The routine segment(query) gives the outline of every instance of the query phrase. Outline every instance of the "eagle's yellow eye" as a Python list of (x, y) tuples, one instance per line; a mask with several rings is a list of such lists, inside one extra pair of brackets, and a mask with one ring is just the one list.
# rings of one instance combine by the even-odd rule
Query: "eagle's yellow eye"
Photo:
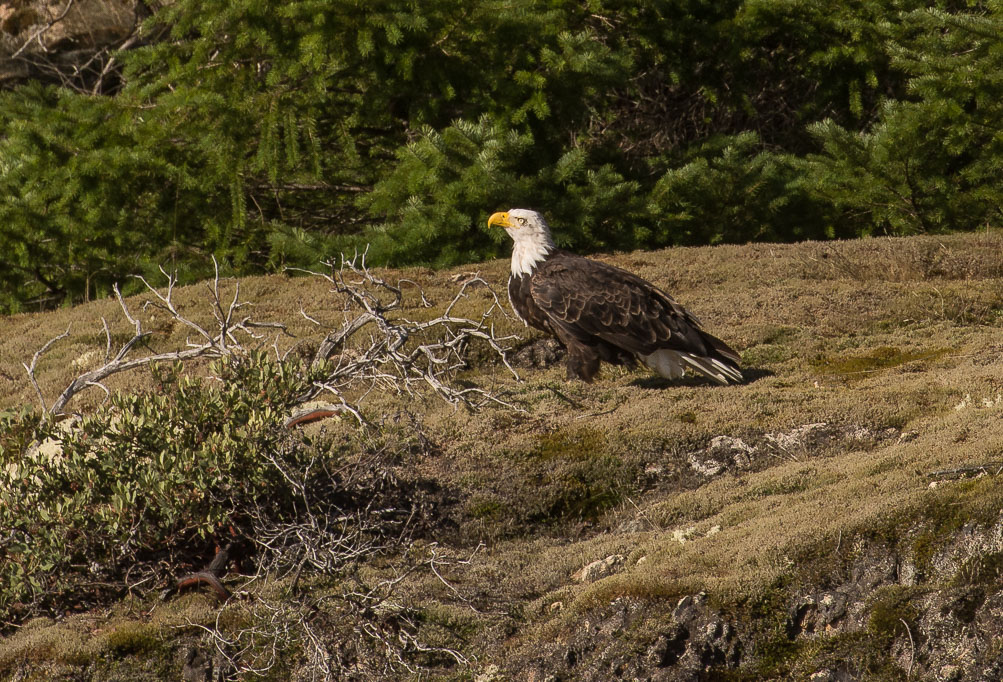
[(526, 223), (526, 219), (521, 217), (518, 217), (517, 219), (520, 225), (525, 225)]

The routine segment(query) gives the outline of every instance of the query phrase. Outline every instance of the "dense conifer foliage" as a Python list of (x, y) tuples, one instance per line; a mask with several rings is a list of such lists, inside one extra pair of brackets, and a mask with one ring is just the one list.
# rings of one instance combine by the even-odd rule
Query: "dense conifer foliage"
[(433, 2), (333, 0), (178, 0), (155, 11), (116, 59), (114, 89), (83, 91), (25, 82), (0, 94), (0, 309), (7, 312), (70, 303), (101, 295), (126, 276), (168, 265), (189, 281), (202, 276), (212, 254), (243, 273), (303, 264), (369, 243), (371, 263), (446, 265), (500, 255), (505, 245), (482, 227), (491, 210), (530, 205), (548, 213), (563, 246), (586, 251), (692, 244), (972, 229), (999, 221), (1002, 3), (824, 2), (674, 0), (663, 4), (629, 0), (437, 0)]

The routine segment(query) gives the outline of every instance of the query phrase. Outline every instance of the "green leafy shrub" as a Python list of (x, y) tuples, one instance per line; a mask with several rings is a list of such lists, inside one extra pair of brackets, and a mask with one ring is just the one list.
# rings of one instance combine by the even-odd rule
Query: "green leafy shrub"
[(10, 532), (0, 583), (4, 611), (15, 602), (43, 601), (63, 591), (72, 591), (85, 574), (117, 573), (130, 564), (168, 553), (202, 550), (222, 528), (241, 525), (241, 516), (260, 495), (272, 500), (277, 511), (289, 506), (291, 493), (281, 474), (270, 462), (277, 452), (290, 449), (281, 426), (282, 409), (296, 391), (304, 388), (296, 373), (277, 367), (257, 356), (244, 361), (214, 365), (218, 381), (209, 382), (179, 375), (179, 367), (154, 372), (155, 390), (143, 395), (115, 396), (110, 407), (84, 419), (78, 426), (64, 430), (30, 416), (13, 420), (4, 426), (24, 434), (27, 425), (38, 425), (39, 447), (24, 448), (25, 437), (6, 443), (0, 454), (3, 464), (1, 526)]
[[(398, 506), (406, 507), (406, 495), (387, 487), (394, 478), (385, 465), (372, 467), (372, 480), (345, 481), (345, 477), (330, 473), (326, 466), (367, 449), (358, 443), (337, 442), (327, 447), (310, 447), (282, 426), (287, 407), (308, 387), (312, 376), (294, 363), (276, 364), (254, 353), (246, 358), (214, 363), (209, 380), (182, 376), (178, 367), (157, 369), (153, 375), (153, 390), (145, 394), (113, 397), (110, 405), (66, 429), (29, 413), (4, 415), (0, 430), (0, 526), (4, 530), (3, 561), (0, 567), (0, 610), (5, 616), (45, 606), (59, 599), (71, 604), (92, 580), (118, 577), (131, 567), (142, 573), (155, 570), (154, 561), (167, 559), (176, 569), (200, 567), (214, 541), (224, 543), (233, 536), (254, 538), (263, 529), (284, 521), (293, 522), (302, 516), (305, 494), (315, 495), (318, 515), (337, 509), (365, 508), (382, 494), (395, 495)], [(274, 550), (282, 552), (282, 542), (273, 538)]]

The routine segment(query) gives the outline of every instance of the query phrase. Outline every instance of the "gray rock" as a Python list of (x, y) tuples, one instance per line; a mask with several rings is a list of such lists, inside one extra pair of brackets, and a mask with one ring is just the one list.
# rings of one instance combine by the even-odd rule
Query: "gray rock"
[(592, 562), (582, 568), (571, 577), (575, 580), (584, 583), (591, 583), (618, 572), (621, 568), (624, 561), (624, 556), (619, 554), (609, 556), (603, 559)]

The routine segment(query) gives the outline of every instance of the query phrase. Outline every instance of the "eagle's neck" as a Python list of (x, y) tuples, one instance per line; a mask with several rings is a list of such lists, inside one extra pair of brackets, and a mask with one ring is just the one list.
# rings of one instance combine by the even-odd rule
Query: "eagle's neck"
[(511, 269), (512, 275), (516, 277), (531, 274), (539, 263), (545, 259), (556, 247), (548, 234), (527, 235), (530, 238), (516, 238), (512, 254)]

